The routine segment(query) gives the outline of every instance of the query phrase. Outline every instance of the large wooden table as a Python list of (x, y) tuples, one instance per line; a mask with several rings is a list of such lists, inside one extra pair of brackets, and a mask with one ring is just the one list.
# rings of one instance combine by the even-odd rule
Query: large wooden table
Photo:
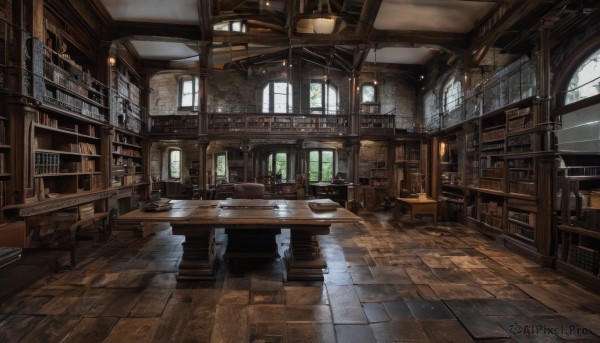
[(420, 200), (416, 198), (402, 198), (398, 197), (396, 200), (396, 204), (399, 209), (401, 208), (410, 211), (411, 225), (413, 225), (414, 216), (421, 214), (431, 214), (433, 217), (434, 227), (437, 227), (437, 203), (435, 200), (429, 199)]
[[(362, 219), (343, 208), (321, 211), (311, 210), (307, 200), (256, 200), (230, 199), (228, 200), (173, 200), (173, 209), (165, 212), (146, 212), (135, 210), (119, 217), (116, 223), (169, 222), (175, 235), (184, 235), (183, 256), (179, 266), (178, 280), (210, 280), (215, 278), (215, 269), (218, 252), (215, 245), (215, 228), (247, 229), (251, 230), (262, 229), (269, 230), (286, 228), (291, 230), (290, 247), (285, 255), (286, 280), (323, 280), (323, 270), (327, 266), (321, 255), (316, 235), (329, 235), (331, 224), (356, 222)], [(318, 202), (330, 202), (326, 199)]]

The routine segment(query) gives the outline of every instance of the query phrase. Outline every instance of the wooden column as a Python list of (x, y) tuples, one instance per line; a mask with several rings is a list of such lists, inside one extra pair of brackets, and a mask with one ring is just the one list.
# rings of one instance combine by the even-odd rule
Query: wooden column
[(32, 102), (31, 98), (16, 96), (8, 96), (6, 99), (7, 110), (10, 120), (10, 144), (11, 148), (10, 155), (10, 170), (12, 177), (6, 191), (6, 204), (19, 204), (24, 203), (27, 196), (27, 189), (34, 191), (33, 172), (30, 168), (33, 164), (34, 155), (29, 152), (33, 149), (33, 140), (32, 123), (35, 116), (37, 104)]
[(210, 163), (207, 160), (207, 152), (209, 141), (205, 139), (198, 139), (198, 159), (199, 163), (198, 178), (199, 178), (198, 182), (200, 189), (206, 190), (207, 180), (208, 180), (207, 169), (207, 163)]
[(359, 184), (360, 157), (360, 145), (361, 147), (360, 139), (356, 138), (351, 138), (353, 139), (349, 139), (345, 142), (345, 146), (349, 148), (350, 152), (350, 168), (348, 178), (348, 180), (352, 180), (355, 185)]
[[(536, 218), (536, 224), (535, 239), (538, 252), (545, 257), (551, 256), (552, 242), (551, 218), (552, 212), (552, 199), (554, 192), (553, 179), (547, 171), (554, 169), (554, 163), (553, 159), (540, 159), (537, 164), (537, 183), (538, 187), (537, 192), (539, 201), (538, 204), (538, 212)], [(552, 19), (549, 21), (543, 21), (540, 31), (540, 49), (539, 54), (538, 77), (539, 100), (538, 109), (539, 113), (538, 124), (545, 124), (549, 123), (550, 113), (550, 102), (551, 98), (550, 81), (550, 28), (553, 23)]]

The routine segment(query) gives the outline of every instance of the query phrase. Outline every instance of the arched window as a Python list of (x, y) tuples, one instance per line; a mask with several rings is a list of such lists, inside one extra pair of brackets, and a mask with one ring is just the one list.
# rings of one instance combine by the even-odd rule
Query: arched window
[(181, 150), (179, 149), (169, 149), (168, 151), (169, 165), (169, 178), (172, 179), (180, 179), (181, 177)]
[(565, 104), (569, 104), (600, 94), (600, 50), (597, 50), (579, 66), (573, 75), (569, 83), (565, 99)]
[(275, 81), (271, 81), (263, 88), (263, 113), (290, 113), (292, 110), (292, 86), (289, 82)]
[(338, 109), (338, 96), (337, 87), (336, 87), (325, 81), (319, 81), (315, 80), (310, 82), (310, 114), (336, 114)]
[(361, 87), (360, 99), (361, 103), (376, 102), (377, 98), (376, 89), (376, 87), (374, 83), (364, 83)]
[(460, 80), (453, 76), (445, 85), (443, 91), (443, 102), (444, 106), (443, 111), (447, 113), (453, 110), (461, 105), (462, 99), (461, 95), (462, 91), (462, 86)]

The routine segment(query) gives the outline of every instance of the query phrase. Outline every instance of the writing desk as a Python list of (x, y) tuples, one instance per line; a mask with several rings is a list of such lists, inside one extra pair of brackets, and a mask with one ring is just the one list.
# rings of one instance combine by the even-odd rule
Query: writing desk
[[(286, 228), (290, 229), (290, 247), (284, 257), (287, 280), (323, 280), (323, 269), (327, 266), (322, 257), (316, 236), (329, 234), (331, 224), (356, 222), (362, 219), (342, 207), (331, 210), (317, 211), (310, 209), (308, 200), (265, 200), (229, 199), (227, 200), (185, 200), (173, 201), (173, 209), (165, 212), (144, 212), (140, 210), (134, 210), (119, 217), (116, 223), (169, 222), (175, 235), (184, 235), (183, 256), (179, 266), (178, 280), (211, 280), (215, 278), (215, 271), (217, 251), (214, 238), (216, 228), (253, 229), (263, 229), (268, 230)], [(331, 202), (327, 198), (318, 202)]]
[(414, 216), (421, 214), (431, 214), (433, 217), (434, 227), (437, 227), (437, 201), (430, 199), (420, 200), (416, 198), (402, 198), (398, 197), (396, 200), (396, 205), (400, 208), (410, 211), (411, 225), (413, 225)]

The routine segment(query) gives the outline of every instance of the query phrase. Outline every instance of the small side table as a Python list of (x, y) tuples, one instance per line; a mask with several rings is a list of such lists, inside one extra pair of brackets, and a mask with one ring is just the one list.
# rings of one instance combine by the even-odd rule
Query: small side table
[[(414, 198), (402, 198), (398, 197), (396, 200), (396, 204), (398, 208), (402, 208), (411, 212), (410, 216), (411, 220), (411, 225), (413, 225), (414, 216), (420, 214), (431, 214), (433, 217), (434, 227), (437, 227), (437, 201), (431, 199), (421, 200)], [(400, 217), (398, 212), (398, 219)]]

